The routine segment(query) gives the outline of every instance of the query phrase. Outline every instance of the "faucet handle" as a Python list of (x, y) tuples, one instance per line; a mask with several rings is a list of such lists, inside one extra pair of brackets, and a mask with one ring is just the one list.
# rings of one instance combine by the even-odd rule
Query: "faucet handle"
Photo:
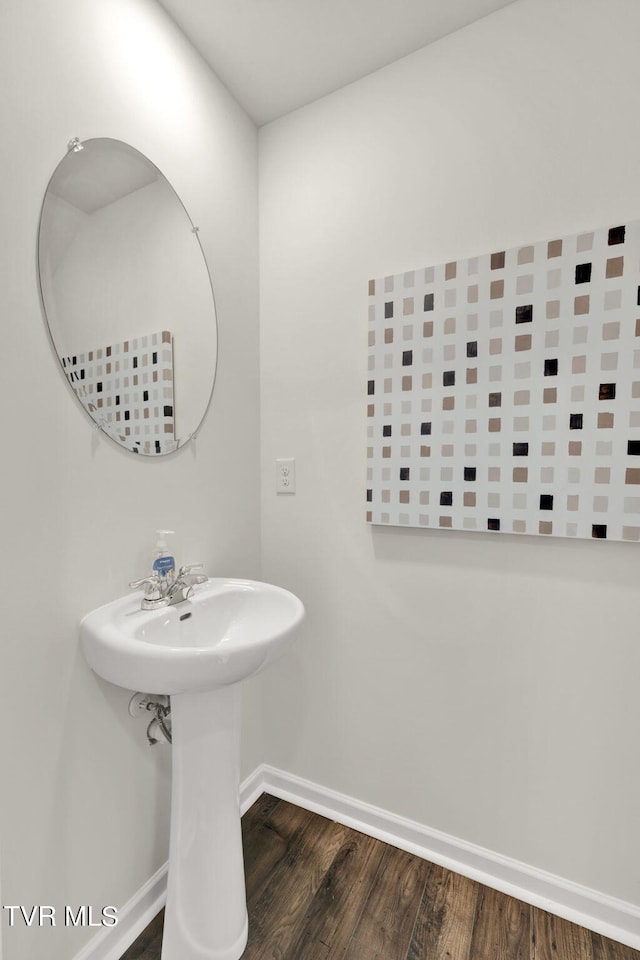
[(144, 585), (144, 600), (157, 600), (161, 598), (162, 594), (160, 579), (158, 574), (153, 574), (129, 583), (130, 589), (136, 589)]
[(143, 585), (149, 584), (150, 585), (159, 585), (159, 576), (156, 574), (152, 574), (140, 579), (129, 582), (129, 587), (132, 589), (136, 589)]
[(181, 566), (176, 577), (176, 581), (185, 581), (185, 579), (192, 585), (206, 582), (208, 578), (204, 573), (193, 572), (196, 571), (202, 571), (204, 564), (201, 562), (195, 562), (191, 563), (187, 563)]
[(178, 573), (178, 577), (182, 576), (191, 572), (195, 570), (201, 570), (204, 566), (203, 562), (191, 562), (182, 565), (179, 569)]

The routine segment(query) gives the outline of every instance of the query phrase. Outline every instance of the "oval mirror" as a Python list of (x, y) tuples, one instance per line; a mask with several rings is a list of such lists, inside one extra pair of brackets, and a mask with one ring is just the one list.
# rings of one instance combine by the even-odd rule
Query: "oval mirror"
[(204, 417), (212, 395), (217, 355), (217, 326), (211, 281), (197, 232), (180, 199), (158, 168), (133, 147), (114, 139), (99, 138), (82, 142), (74, 140), (49, 181), (42, 208), (38, 239), (38, 260), (41, 297), (52, 341), (66, 379), (85, 412), (112, 439), (134, 453), (153, 456), (171, 453), (194, 436)]

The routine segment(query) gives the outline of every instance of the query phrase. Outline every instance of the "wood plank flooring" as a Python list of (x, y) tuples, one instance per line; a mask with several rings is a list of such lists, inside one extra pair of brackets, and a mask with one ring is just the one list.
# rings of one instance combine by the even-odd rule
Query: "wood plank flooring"
[[(242, 960), (640, 960), (640, 953), (445, 869), (286, 802), (263, 794), (242, 819), (250, 937)], [(161, 912), (120, 960), (160, 960), (163, 916)]]

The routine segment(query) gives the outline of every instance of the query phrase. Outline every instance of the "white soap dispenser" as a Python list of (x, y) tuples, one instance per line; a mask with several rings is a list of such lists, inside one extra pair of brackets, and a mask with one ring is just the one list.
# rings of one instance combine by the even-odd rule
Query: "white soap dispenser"
[(153, 556), (153, 561), (152, 565), (154, 573), (161, 577), (165, 578), (171, 583), (175, 578), (175, 560), (168, 547), (166, 537), (173, 534), (174, 531), (160, 529), (156, 531), (158, 538)]

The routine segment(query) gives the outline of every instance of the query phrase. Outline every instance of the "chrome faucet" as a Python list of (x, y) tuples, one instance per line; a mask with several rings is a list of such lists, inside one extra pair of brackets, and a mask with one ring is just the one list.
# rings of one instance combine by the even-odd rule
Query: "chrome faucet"
[(134, 590), (144, 585), (144, 592), (141, 604), (141, 609), (146, 610), (173, 605), (188, 599), (194, 585), (206, 582), (208, 578), (202, 573), (191, 572), (203, 568), (202, 562), (186, 564), (180, 567), (177, 574), (165, 575), (154, 573), (139, 580), (130, 582), (128, 586)]

